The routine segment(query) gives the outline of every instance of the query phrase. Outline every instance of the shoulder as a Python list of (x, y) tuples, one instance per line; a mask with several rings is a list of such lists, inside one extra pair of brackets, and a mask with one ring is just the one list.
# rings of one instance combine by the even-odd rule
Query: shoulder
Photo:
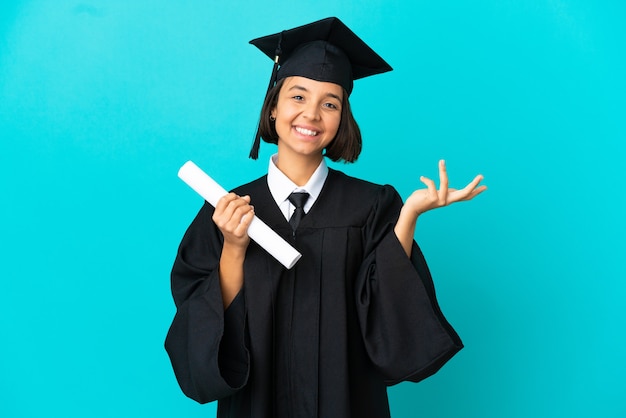
[(369, 181), (350, 176), (338, 170), (330, 169), (329, 176), (327, 180), (328, 194), (334, 196), (340, 204), (338, 206), (345, 210), (365, 211), (368, 212), (385, 208), (398, 212), (402, 205), (402, 200), (399, 194), (393, 186), (387, 184), (383, 185), (374, 183)]
[(397, 196), (399, 199), (399, 195), (395, 188), (391, 185), (387, 184), (382, 185), (347, 175), (339, 170), (329, 169), (328, 184), (350, 195), (357, 195), (363, 201), (374, 200), (378, 200), (383, 196)]
[(267, 175), (264, 175), (248, 183), (242, 185), (232, 190), (232, 192), (242, 196), (245, 195), (254, 195), (267, 189)]

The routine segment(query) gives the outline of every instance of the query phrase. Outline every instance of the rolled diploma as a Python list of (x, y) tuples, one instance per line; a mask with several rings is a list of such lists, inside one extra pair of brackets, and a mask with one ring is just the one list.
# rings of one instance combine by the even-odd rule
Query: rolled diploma
[[(255, 215), (248, 229), (248, 235), (264, 249), (288, 269), (292, 268), (302, 255), (261, 220)], [(222, 196), (226, 195), (227, 191), (223, 188), (195, 164), (191, 161), (188, 161), (179, 169), (178, 176), (202, 197), (214, 207)]]

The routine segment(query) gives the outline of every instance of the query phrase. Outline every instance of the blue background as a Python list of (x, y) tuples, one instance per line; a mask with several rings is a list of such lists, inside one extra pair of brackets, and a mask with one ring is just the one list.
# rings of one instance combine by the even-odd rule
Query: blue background
[(419, 384), (401, 384), (389, 390), (394, 417), (626, 417), (625, 385), (626, 359), (624, 175), (626, 128), (626, 3), (616, 0), (463, 0), (276, 1), (96, 1), (36, 0), (2, 2), (0, 9), (0, 242), (0, 417), (213, 416), (215, 405), (198, 405), (181, 395), (162, 344), (175, 309), (169, 293), (169, 271), (182, 234), (201, 204), (201, 199), (175, 176), (180, 165), (191, 158), (228, 189), (263, 174), (273, 147), (264, 145), (259, 162), (246, 159), (272, 63), (247, 42), (253, 38), (332, 15), (338, 16), (394, 66), (394, 72), (356, 82), (351, 104), (364, 134), (364, 151), (356, 165), (338, 165), (347, 173), (376, 182), (393, 184), (405, 198), (419, 184), (419, 175), (435, 177), (437, 159), (446, 158), (453, 185), (462, 186), (480, 171), (490, 189), (476, 200), (423, 215), (415, 232), (434, 273), (441, 305), (467, 346), (435, 376)]

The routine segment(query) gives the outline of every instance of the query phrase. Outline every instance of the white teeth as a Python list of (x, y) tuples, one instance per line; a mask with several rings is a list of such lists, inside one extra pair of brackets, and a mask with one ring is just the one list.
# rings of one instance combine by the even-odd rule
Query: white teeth
[(314, 131), (299, 127), (295, 127), (296, 131), (302, 134), (310, 136), (315, 136), (319, 133), (316, 131)]

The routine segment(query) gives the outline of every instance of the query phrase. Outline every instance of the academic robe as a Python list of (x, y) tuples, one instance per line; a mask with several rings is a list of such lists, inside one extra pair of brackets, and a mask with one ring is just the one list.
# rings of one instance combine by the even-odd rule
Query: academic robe
[(291, 418), (327, 417), (382, 418), (390, 416), (386, 387), (405, 380), (417, 382), (433, 374), (462, 348), (461, 340), (444, 317), (438, 305), (431, 276), (419, 247), (414, 243), (409, 260), (393, 230), (402, 206), (402, 199), (391, 186), (376, 185), (330, 169), (321, 193), (294, 233), (270, 194), (266, 175), (233, 191), (240, 195), (250, 195), (257, 216), (303, 254), (293, 269), (288, 270), (255, 243), (250, 241), (244, 264), (244, 287), (225, 312), (219, 282), (218, 267), (223, 237), (212, 220), (213, 207), (205, 203), (184, 235), (172, 271), (172, 291), (177, 310), (165, 343), (177, 379), (185, 395), (201, 403), (218, 400), (218, 417)]

